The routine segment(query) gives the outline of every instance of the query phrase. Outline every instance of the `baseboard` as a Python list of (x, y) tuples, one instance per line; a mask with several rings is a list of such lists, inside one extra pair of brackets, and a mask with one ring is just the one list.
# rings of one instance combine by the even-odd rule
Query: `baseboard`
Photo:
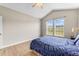
[(32, 41), (32, 38), (31, 40), (27, 40), (21, 41), (14, 43), (7, 45), (0, 46), (0, 49), (6, 48), (12, 46), (20, 44), (25, 42)]

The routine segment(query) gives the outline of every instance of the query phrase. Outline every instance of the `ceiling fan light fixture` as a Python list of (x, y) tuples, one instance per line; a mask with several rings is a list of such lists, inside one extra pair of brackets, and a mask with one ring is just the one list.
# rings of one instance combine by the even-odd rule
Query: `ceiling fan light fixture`
[(39, 8), (43, 8), (44, 4), (42, 3), (35, 3), (31, 6), (34, 7)]

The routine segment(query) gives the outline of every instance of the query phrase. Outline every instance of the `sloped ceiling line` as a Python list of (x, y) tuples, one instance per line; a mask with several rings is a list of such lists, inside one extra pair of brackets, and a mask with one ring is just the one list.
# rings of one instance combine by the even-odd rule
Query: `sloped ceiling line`
[(42, 19), (43, 18), (47, 15), (52, 11), (55, 10), (66, 9), (70, 9), (79, 8), (79, 4), (75, 3), (70, 3), (72, 4), (68, 3), (70, 4), (66, 3), (44, 3), (44, 7), (42, 9), (38, 8), (34, 8), (32, 7), (32, 3), (0, 3), (0, 5), (1, 5), (8, 8), (21, 12), (25, 14), (31, 15), (32, 16), (36, 18)]

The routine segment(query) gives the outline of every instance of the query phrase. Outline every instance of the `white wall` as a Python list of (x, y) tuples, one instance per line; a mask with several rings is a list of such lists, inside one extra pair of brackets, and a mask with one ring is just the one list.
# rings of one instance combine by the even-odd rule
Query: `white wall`
[(31, 40), (35, 38), (39, 37), (40, 33), (40, 21), (38, 19), (28, 15), (24, 14), (21, 13), (7, 8), (0, 6), (0, 16), (4, 17), (3, 18), (3, 35), (4, 33), (3, 38), (3, 43), (4, 45), (8, 45), (13, 44), (18, 42)]
[(3, 45), (3, 27), (2, 20), (2, 16), (0, 16), (0, 46)]
[(70, 37), (72, 28), (76, 28), (77, 26), (77, 11), (75, 10), (63, 10), (59, 11), (55, 11), (51, 12), (48, 16), (41, 20), (42, 24), (42, 35), (45, 35), (46, 32), (45, 27), (46, 29), (45, 23), (47, 20), (52, 19), (63, 17), (64, 17), (65, 20), (63, 21), (65, 21), (64, 26), (64, 33), (65, 37)]
[(77, 27), (79, 28), (79, 9), (77, 9), (77, 25), (78, 23)]

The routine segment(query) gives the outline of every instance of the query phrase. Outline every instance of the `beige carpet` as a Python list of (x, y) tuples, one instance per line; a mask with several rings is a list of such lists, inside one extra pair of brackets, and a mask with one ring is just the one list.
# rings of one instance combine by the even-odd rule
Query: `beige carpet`
[(30, 40), (29, 42), (25, 42), (20, 44), (9, 47), (2, 49), (0, 49), (0, 56), (36, 56), (38, 55), (34, 53), (30, 50), (29, 46), (30, 48)]

